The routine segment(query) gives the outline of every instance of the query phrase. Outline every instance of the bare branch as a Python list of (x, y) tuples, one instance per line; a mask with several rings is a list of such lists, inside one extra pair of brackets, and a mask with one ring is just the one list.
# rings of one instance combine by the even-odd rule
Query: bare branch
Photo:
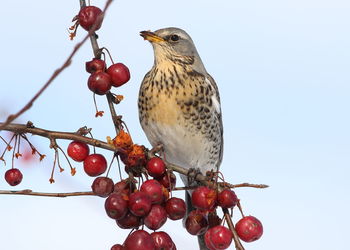
[(233, 235), (233, 238), (235, 245), (236, 250), (244, 250), (244, 249), (243, 245), (242, 245), (240, 240), (234, 227), (234, 225), (232, 221), (231, 217), (227, 208), (222, 208), (225, 218), (225, 219), (228, 224), (228, 226), (231, 231)]
[(76, 45), (71, 53), (61, 67), (55, 70), (54, 72), (45, 84), (23, 108), (15, 114), (9, 115), (6, 120), (1, 126), (0, 124), (0, 130), (1, 130), (7, 125), (17, 118), (26, 111), (31, 108), (31, 107), (36, 100), (46, 89), (61, 72), (71, 64), (71, 61), (73, 57), (80, 48), (85, 42), (89, 36), (90, 35), (87, 35), (77, 44)]
[[(77, 43), (68, 57), (65, 61), (62, 66), (55, 70), (51, 76), (48, 80), (43, 86), (26, 105), (20, 110), (16, 113), (8, 116), (5, 122), (0, 125), (0, 130), (2, 130), (6, 125), (10, 123), (21, 115), (26, 111), (31, 108), (33, 104), (39, 97), (47, 88), (57, 77), (63, 70), (70, 66), (72, 59), (76, 53), (80, 48), (86, 41), (94, 32), (96, 28), (96, 25), (94, 25), (87, 35), (78, 43)], [(99, 18), (103, 18), (104, 14), (109, 6), (111, 4), (112, 0), (108, 0)]]
[(35, 196), (54, 197), (58, 197), (65, 198), (63, 197), (82, 196), (95, 196), (95, 194), (91, 191), (81, 192), (77, 192), (59, 193), (54, 193), (36, 192), (31, 191), (33, 190), (26, 189), (24, 190), (16, 191), (0, 190), (0, 194), (9, 195), (24, 195)]
[(113, 151), (117, 151), (117, 150), (114, 146), (102, 141), (87, 137), (75, 132), (66, 132), (52, 131), (34, 127), (35, 126), (28, 127), (27, 125), (21, 124), (8, 124), (4, 126), (4, 123), (0, 123), (2, 130), (10, 131), (19, 134), (29, 133), (34, 135), (38, 135), (47, 138), (51, 140), (54, 139), (59, 139), (74, 140), (86, 143), (87, 144), (108, 150)]
[(219, 184), (225, 187), (230, 188), (248, 187), (252, 188), (256, 188), (261, 189), (268, 188), (269, 186), (265, 184), (254, 184), (246, 183), (236, 184), (232, 184), (225, 182), (219, 182)]

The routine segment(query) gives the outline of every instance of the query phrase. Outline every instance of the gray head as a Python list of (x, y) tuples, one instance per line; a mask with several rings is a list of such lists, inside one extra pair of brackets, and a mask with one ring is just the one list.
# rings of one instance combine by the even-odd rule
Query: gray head
[(146, 31), (142, 31), (140, 34), (144, 39), (150, 41), (152, 45), (154, 50), (155, 58), (155, 64), (168, 63), (170, 61), (173, 63), (185, 64), (191, 66), (195, 70), (201, 73), (206, 73), (205, 69), (199, 55), (191, 38), (184, 30), (177, 28), (171, 27), (169, 28), (159, 29), (154, 32)]

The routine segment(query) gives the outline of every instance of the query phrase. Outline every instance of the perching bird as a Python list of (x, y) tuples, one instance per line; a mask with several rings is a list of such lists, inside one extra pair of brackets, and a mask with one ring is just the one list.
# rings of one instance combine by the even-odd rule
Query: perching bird
[[(219, 93), (215, 81), (207, 72), (191, 38), (186, 32), (178, 28), (164, 28), (154, 32), (142, 31), (141, 36), (152, 44), (155, 58), (153, 67), (145, 76), (140, 87), (138, 105), (140, 122), (145, 133), (152, 146), (162, 144), (166, 160), (170, 163), (190, 169), (198, 169), (204, 174), (210, 170), (218, 171), (222, 159), (223, 149), (223, 131)], [(188, 185), (187, 176), (181, 176), (184, 183)], [(205, 249), (204, 245), (201, 249)]]

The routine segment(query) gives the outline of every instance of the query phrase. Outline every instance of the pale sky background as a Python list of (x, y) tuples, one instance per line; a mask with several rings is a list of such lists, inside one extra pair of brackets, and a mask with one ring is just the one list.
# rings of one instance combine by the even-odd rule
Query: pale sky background
[[(115, 61), (129, 65), (132, 76), (131, 82), (114, 92), (125, 96), (125, 100), (116, 109), (123, 116), (136, 142), (149, 146), (139, 124), (136, 103), (140, 82), (153, 63), (153, 53), (150, 45), (138, 35), (141, 30), (152, 30), (172, 26), (183, 28), (191, 35), (208, 71), (216, 80), (221, 92), (225, 139), (224, 160), (221, 168), (227, 181), (234, 183), (248, 182), (270, 184), (270, 189), (260, 190), (243, 188), (235, 190), (241, 200), (245, 213), (258, 217), (264, 225), (264, 235), (258, 242), (245, 244), (246, 250), (282, 250), (308, 249), (317, 250), (348, 250), (350, 198), (350, 120), (349, 116), (350, 98), (350, 2), (345, 0), (313, 0), (183, 1), (115, 1), (109, 10), (99, 33), (99, 44), (110, 49)], [(81, 28), (74, 42), (68, 39), (67, 29), (73, 16), (79, 11), (78, 1), (23, 1), (3, 1), (0, 10), (2, 60), (0, 70), (1, 76), (0, 107), (3, 120), (4, 112), (16, 112), (30, 99), (66, 58), (74, 46), (86, 34)], [(34, 197), (0, 196), (0, 248), (15, 250), (56, 250), (61, 249), (108, 250), (114, 243), (122, 242), (129, 231), (116, 228), (116, 223), (105, 215), (103, 199), (95, 197), (49, 198)], [(88, 75), (85, 71), (85, 62), (92, 58), (91, 47), (87, 42), (73, 60), (72, 64), (49, 88), (34, 105), (18, 122), (32, 121), (36, 126), (52, 130), (73, 131), (84, 125), (92, 127), (94, 136), (104, 141), (107, 135), (114, 136), (112, 123), (108, 114), (101, 118), (95, 119), (92, 96), (86, 85)], [(56, 183), (52, 185), (48, 183), (52, 162), (53, 151), (48, 148), (49, 140), (33, 137), (33, 141), (47, 158), (44, 162), (24, 166), (16, 163), (25, 175), (19, 187), (11, 188), (2, 180), (0, 186), (2, 190), (25, 189), (50, 192), (81, 191), (89, 190), (93, 179), (83, 174), (82, 165), (76, 164), (78, 175), (72, 178), (65, 163), (66, 172), (56, 175)], [(162, 229), (169, 232), (179, 249), (196, 249), (196, 238), (188, 234), (178, 221), (168, 223)], [(105, 98), (97, 97), (98, 106), (106, 112)], [(0, 177), (10, 166), (10, 155), (7, 156), (8, 166), (0, 165)], [(102, 7), (105, 1), (97, 0), (93, 4)], [(61, 147), (66, 148), (67, 142), (59, 141)], [(117, 181), (116, 167), (112, 171)]]

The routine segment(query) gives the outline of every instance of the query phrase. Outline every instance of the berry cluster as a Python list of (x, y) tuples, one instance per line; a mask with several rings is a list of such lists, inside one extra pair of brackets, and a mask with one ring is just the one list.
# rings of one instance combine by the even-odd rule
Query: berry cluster
[(92, 177), (94, 177), (98, 176), (102, 174), (106, 171), (107, 167), (107, 162), (105, 158), (102, 154), (90, 154), (89, 146), (85, 143), (76, 141), (72, 141), (68, 146), (67, 151), (68, 155), (75, 161), (79, 162), (83, 162), (84, 170), (86, 174)]
[[(86, 71), (91, 74), (88, 80), (88, 88), (96, 94), (100, 95), (104, 95), (110, 90), (112, 86), (118, 87), (124, 84), (129, 81), (130, 77), (130, 73), (128, 67), (121, 63), (117, 63), (113, 64), (107, 68), (105, 61), (99, 58), (95, 58), (90, 61), (86, 63)], [(87, 31), (94, 31), (98, 30), (101, 26), (103, 21), (102, 10), (95, 6), (87, 6), (82, 8), (77, 16), (72, 20), (76, 20), (75, 24), (69, 29), (73, 31), (70, 34), (71, 39), (75, 38), (77, 27), (78, 29), (79, 25)]]
[[(112, 141), (109, 137), (107, 142), (115, 147), (115, 157), (119, 157), (125, 166), (125, 171), (129, 177), (116, 183), (110, 178), (101, 176), (107, 169), (107, 160), (102, 154), (90, 153), (89, 147), (86, 143), (72, 140), (67, 149), (68, 156), (77, 162), (83, 162), (83, 167), (86, 174), (95, 178), (91, 186), (93, 193), (98, 196), (105, 198), (104, 208), (108, 217), (114, 220), (119, 228), (132, 231), (122, 244), (115, 244), (110, 250), (176, 250), (175, 244), (169, 235), (163, 231), (159, 231), (168, 219), (173, 220), (184, 219), (185, 228), (191, 235), (204, 236), (204, 242), (209, 250), (227, 249), (231, 245), (234, 230), (240, 239), (246, 242), (251, 242), (259, 239), (263, 233), (263, 227), (260, 221), (252, 216), (244, 216), (235, 192), (227, 188), (222, 189), (219, 183), (215, 182), (213, 188), (205, 186), (198, 186), (191, 193), (191, 200), (194, 210), (188, 212), (184, 200), (172, 196), (176, 183), (176, 176), (168, 170), (164, 161), (159, 157), (155, 156), (150, 158), (145, 147), (133, 143), (130, 135), (121, 128), (118, 134)], [(96, 95), (106, 95), (112, 87), (119, 87), (129, 81), (130, 77), (129, 69), (123, 63), (118, 63), (107, 66), (105, 60), (94, 58), (85, 64), (86, 70), (90, 75), (87, 86)], [(72, 28), (71, 39), (75, 36), (76, 30), (79, 25), (91, 33), (97, 30), (102, 26), (102, 10), (94, 6), (88, 6), (81, 9), (79, 13), (75, 18), (76, 22)], [(5, 180), (12, 186), (18, 185), (22, 180), (23, 176), (20, 171), (12, 166), (5, 174)], [(224, 226), (225, 222), (231, 219), (226, 217), (228, 209), (233, 209), (237, 205), (243, 217), (235, 224), (234, 229)], [(13, 157), (19, 158), (19, 140), (22, 136), (29, 143), (33, 154), (38, 153), (41, 161), (45, 156), (38, 152), (23, 134), (17, 134), (14, 147), (18, 145), (17, 153), (14, 152)], [(55, 150), (54, 171), (56, 158), (59, 166), (58, 149), (63, 150), (55, 143), (51, 144)], [(225, 216), (225, 220), (220, 219), (216, 212), (217, 208), (223, 208)], [(10, 143), (6, 143), (8, 152), (12, 149)], [(54, 183), (53, 171), (49, 182)], [(208, 178), (213, 182), (219, 178)], [(75, 174), (75, 167), (70, 173)], [(0, 157), (2, 161), (5, 151)], [(146, 232), (147, 227), (152, 233)], [(64, 170), (59, 165), (61, 173)]]
[(86, 71), (91, 74), (88, 80), (88, 87), (93, 93), (100, 95), (104, 95), (110, 90), (112, 86), (117, 87), (121, 86), (130, 80), (130, 73), (128, 68), (124, 64), (120, 63), (113, 64), (106, 69), (106, 62), (100, 59), (95, 58), (90, 61), (86, 63)]
[[(205, 243), (209, 250), (225, 249), (229, 247), (233, 238), (232, 233), (229, 229), (221, 225), (221, 220), (216, 218), (215, 208), (220, 207), (226, 209), (231, 209), (239, 203), (239, 200), (234, 192), (229, 189), (224, 189), (219, 192), (206, 186), (199, 186), (193, 191), (191, 199), (193, 205), (196, 209), (190, 212), (185, 221), (185, 225), (188, 232), (193, 235), (204, 235)], [(263, 230), (261, 222), (253, 216), (248, 216), (242, 218), (236, 225), (235, 229), (238, 235), (243, 241), (250, 242), (257, 240), (262, 236)]]
[[(176, 249), (175, 245), (169, 235), (162, 231), (157, 231), (166, 223), (167, 219), (176, 220), (184, 219), (186, 212), (186, 205), (183, 199), (173, 197), (169, 197), (176, 184), (176, 178), (174, 174), (168, 171), (163, 160), (157, 156), (147, 159), (144, 147), (133, 143), (129, 134), (122, 129), (116, 138), (108, 141), (120, 151), (119, 156), (125, 165), (125, 169), (129, 174), (129, 178), (120, 181), (115, 184), (109, 177), (98, 177), (93, 181), (92, 188), (94, 194), (105, 198), (105, 211), (110, 218), (115, 220), (117, 225), (121, 228), (134, 230), (123, 243), (114, 245), (111, 249)], [(224, 189), (219, 192), (215, 189), (205, 186), (199, 186), (193, 190), (191, 200), (194, 210), (188, 212), (185, 222), (186, 230), (192, 235), (204, 235), (205, 244), (209, 250), (228, 249), (233, 239), (232, 230), (222, 225), (221, 219), (215, 214), (218, 207), (225, 209), (231, 209), (240, 203), (234, 191), (230, 189)], [(84, 170), (90, 176), (97, 176), (105, 172), (107, 166), (105, 158), (99, 154), (89, 154), (89, 147), (84, 143), (73, 141), (69, 145), (67, 150), (68, 154), (73, 160), (84, 163)], [(242, 241), (251, 242), (262, 237), (263, 229), (261, 222), (253, 216), (244, 216), (238, 222), (234, 228)], [(136, 188), (137, 178), (143, 175), (148, 179)], [(144, 226), (155, 232), (150, 234), (144, 230)]]
[[(105, 202), (105, 211), (110, 218), (116, 220), (116, 224), (123, 229), (130, 229), (137, 230), (128, 236), (123, 245), (118, 244), (112, 247), (112, 249), (142, 249), (146, 250), (151, 249), (177, 249), (170, 236), (166, 232), (158, 231), (166, 222), (168, 218), (172, 220), (178, 220), (184, 218), (186, 211), (186, 207), (185, 203), (182, 199), (174, 197), (170, 198), (169, 195), (170, 188), (174, 186), (174, 181), (171, 187), (168, 182), (161, 181), (169, 177), (165, 170), (165, 165), (161, 158), (156, 157), (150, 159), (147, 163), (147, 168), (151, 172), (156, 172), (160, 181), (153, 179), (149, 179), (143, 182), (139, 189), (136, 188), (136, 178), (131, 178), (125, 179), (118, 182), (114, 185), (112, 180), (106, 177), (98, 177), (92, 185), (92, 189), (95, 194), (104, 197), (108, 196)], [(156, 231), (151, 234), (144, 230), (139, 228), (145, 226), (151, 230)]]

